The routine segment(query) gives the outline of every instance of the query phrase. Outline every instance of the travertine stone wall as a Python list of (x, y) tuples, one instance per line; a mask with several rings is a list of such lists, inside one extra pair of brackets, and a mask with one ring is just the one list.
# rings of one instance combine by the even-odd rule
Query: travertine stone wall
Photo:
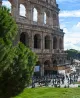
[[(25, 41), (26, 45), (25, 43), (26, 47), (28, 45), (33, 52), (37, 53), (39, 61), (40, 61), (41, 73), (41, 75), (44, 75), (45, 69), (46, 71), (47, 63), (45, 66), (45, 61), (50, 61), (48, 62), (49, 64), (48, 69), (53, 70), (55, 68), (53, 68), (55, 64), (53, 62), (55, 61), (56, 62), (56, 66), (60, 66), (65, 65), (66, 57), (67, 57), (65, 52), (64, 51), (64, 34), (63, 30), (60, 29), (59, 22), (59, 18), (58, 13), (59, 15), (59, 9), (57, 3), (56, 5), (56, 0), (9, 0), (9, 2), (10, 2), (12, 6), (12, 10), (11, 13), (14, 18), (15, 19), (17, 24), (18, 24), (18, 34), (14, 43), (16, 44), (19, 40), (20, 41), (21, 34), (24, 33), (25, 37)], [(20, 11), (20, 4), (24, 5), (26, 13), (25, 17), (19, 15)], [(38, 21), (34, 22), (33, 19), (33, 10), (35, 7), (38, 13)], [(49, 36), (50, 39), (47, 41), (50, 45), (50, 48), (49, 49), (45, 49), (45, 36)], [(39, 39), (38, 36), (37, 36), (36, 41), (37, 39), (36, 43), (41, 44), (40, 46), (41, 46), (40, 48), (36, 48), (35, 50), (34, 46), (35, 42), (33, 41), (35, 40), (34, 37), (36, 35), (39, 35)], [(57, 41), (55, 42), (57, 46), (57, 48), (55, 49), (53, 49), (54, 42), (53, 41), (54, 37), (56, 37)], [(44, 11), (46, 14), (46, 24), (44, 24)]]

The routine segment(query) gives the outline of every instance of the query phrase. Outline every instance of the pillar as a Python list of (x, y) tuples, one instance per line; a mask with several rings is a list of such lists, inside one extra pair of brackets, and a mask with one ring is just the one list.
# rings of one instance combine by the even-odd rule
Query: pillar
[(41, 71), (40, 69), (41, 76), (44, 76), (44, 64), (41, 65)]
[(28, 32), (29, 36), (28, 34), (29, 38), (29, 48), (32, 49), (33, 45), (32, 47), (33, 44), (33, 40), (32, 42), (33, 38), (32, 40), (33, 36), (32, 38), (32, 33), (33, 32), (29, 31)]
[(2, 0), (0, 0), (0, 6), (2, 6)]
[(12, 5), (12, 15), (16, 20), (19, 16), (19, 4), (18, 0), (16, 0), (11, 3)]
[(56, 6), (56, 0), (51, 0), (53, 1), (53, 5)]
[(64, 36), (62, 39), (62, 48), (64, 51)]
[(29, 2), (28, 1), (28, 5), (26, 7), (26, 16), (29, 24), (30, 22), (30, 25), (33, 21), (33, 9)]
[(51, 53), (53, 49), (53, 37), (51, 33)]
[(60, 28), (59, 21), (59, 17), (57, 12), (56, 17), (56, 24), (58, 28)]
[(43, 24), (41, 24), (42, 22), (42, 15), (40, 11), (38, 11), (38, 24), (41, 25)]
[(31, 31), (32, 39), (32, 48), (31, 46), (32, 50), (34, 50), (34, 34), (35, 36), (34, 31)]
[(57, 36), (57, 49), (59, 49), (59, 38)]
[(50, 14), (50, 18), (49, 22), (50, 20), (49, 24), (52, 28), (53, 26), (53, 16), (51, 11)]

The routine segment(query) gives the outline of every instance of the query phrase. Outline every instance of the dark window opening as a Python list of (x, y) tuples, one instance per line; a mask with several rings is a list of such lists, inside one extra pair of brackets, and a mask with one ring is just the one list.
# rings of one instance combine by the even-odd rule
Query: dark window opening
[(21, 33), (20, 38), (20, 42), (22, 42), (25, 46), (26, 44), (25, 33)]

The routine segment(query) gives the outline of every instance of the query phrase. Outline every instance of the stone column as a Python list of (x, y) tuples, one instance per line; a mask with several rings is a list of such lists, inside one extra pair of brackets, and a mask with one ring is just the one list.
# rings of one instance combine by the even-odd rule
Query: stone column
[(47, 15), (46, 19), (46, 23), (48, 26), (50, 21), (49, 20), (49, 17), (50, 19), (49, 15)]
[(38, 11), (38, 24), (41, 25), (42, 17), (41, 18), (41, 13), (42, 12)]
[(41, 52), (43, 56), (44, 48), (44, 40), (43, 31), (42, 34), (42, 39), (41, 37), (42, 41), (42, 51)]
[(29, 47), (31, 50), (33, 46), (31, 45), (33, 45), (33, 41), (31, 40), (33, 40), (32, 33), (33, 32), (29, 31), (29, 35), (30, 33), (29, 38)]
[(41, 71), (40, 69), (41, 73), (40, 71), (42, 77), (43, 75), (44, 77), (44, 64), (41, 65)]
[(19, 4), (18, 0), (16, 0), (11, 3), (12, 5), (12, 12), (11, 13), (12, 15), (16, 20), (19, 16)]
[(53, 37), (51, 33), (51, 53), (53, 49)]
[(59, 17), (57, 12), (56, 16), (57, 14), (56, 19), (56, 24), (58, 28), (60, 28), (59, 21)]
[(33, 20), (33, 10), (31, 6), (29, 5), (31, 4), (27, 5), (26, 10), (26, 16), (29, 24), (30, 22), (30, 25)]
[(35, 32), (31, 31), (32, 37), (32, 45), (31, 49), (34, 50), (34, 33)]
[(2, 0), (0, 0), (0, 8), (2, 5)]
[(41, 51), (43, 48), (43, 38), (42, 31), (40, 35), (41, 37)]
[(57, 49), (61, 49), (59, 47), (59, 37), (57, 37)]
[(42, 42), (42, 49), (44, 52), (45, 46), (45, 36), (43, 31)]
[(56, 6), (56, 0), (53, 0), (53, 5)]
[(62, 48), (64, 51), (64, 36), (62, 39)]
[(44, 12), (42, 10), (41, 15), (41, 21), (40, 19), (42, 26), (44, 23)]
[(53, 16), (51, 11), (50, 14), (50, 26), (53, 27)]

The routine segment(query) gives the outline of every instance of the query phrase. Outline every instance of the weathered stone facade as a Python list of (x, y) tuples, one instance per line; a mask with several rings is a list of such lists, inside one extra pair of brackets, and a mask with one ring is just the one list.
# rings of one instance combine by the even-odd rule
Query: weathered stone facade
[[(64, 34), (63, 30), (60, 29), (59, 23), (59, 19), (58, 14), (59, 16), (59, 11), (58, 4), (56, 4), (56, 0), (8, 0), (11, 4), (12, 5), (11, 9), (11, 13), (15, 20), (18, 25), (18, 34), (16, 39), (15, 44), (19, 41), (22, 41), (25, 45), (30, 47), (34, 53), (35, 52), (38, 56), (38, 60), (39, 59), (38, 65), (40, 65), (40, 72), (41, 76), (48, 73), (59, 70), (65, 70), (65, 66), (66, 60), (67, 57), (65, 52), (64, 51)], [(24, 5), (26, 14), (25, 16), (20, 16), (20, 4)], [(34, 8), (36, 9), (37, 13), (37, 21), (33, 20)], [(44, 11), (45, 13), (45, 17), (44, 16)], [(45, 19), (45, 23), (44, 21), (44, 17)]]

